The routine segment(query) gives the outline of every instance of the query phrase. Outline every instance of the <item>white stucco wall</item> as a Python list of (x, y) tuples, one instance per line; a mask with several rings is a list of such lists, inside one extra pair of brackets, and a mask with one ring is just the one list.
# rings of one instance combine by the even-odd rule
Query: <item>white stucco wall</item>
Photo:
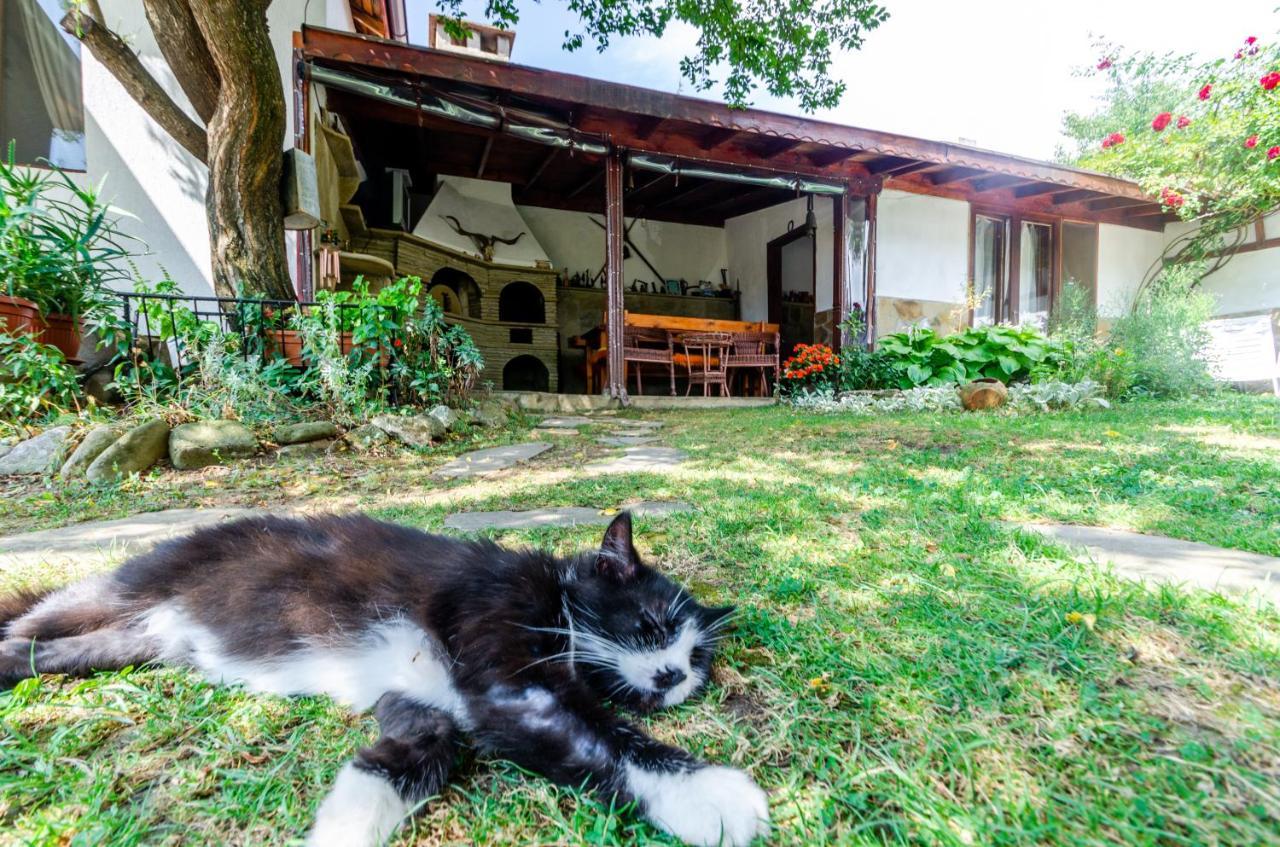
[[(630, 237), (633, 243), (662, 274), (664, 279), (685, 279), (694, 284), (701, 280), (709, 280), (718, 287), (720, 281), (720, 269), (727, 267), (725, 230), (717, 228), (642, 220), (631, 226)], [(557, 269), (567, 269), (570, 274), (581, 271), (598, 272), (604, 261), (604, 230), (591, 222), (591, 217), (603, 223), (603, 217), (581, 213), (520, 205), (519, 212)], [(634, 253), (624, 267), (624, 287), (629, 287), (633, 279), (652, 280), (654, 275)], [(632, 225), (632, 219), (626, 219), (626, 225)]]
[[(767, 254), (768, 242), (786, 233), (790, 222), (795, 226), (804, 226), (807, 202), (801, 197), (775, 206), (730, 219), (725, 224), (725, 237), (730, 286), (739, 285), (741, 292), (741, 316), (743, 320), (760, 321), (768, 319)], [(814, 198), (818, 232), (815, 279), (816, 289), (816, 311), (832, 309), (832, 271), (833, 203), (828, 197)]]
[(1163, 233), (1115, 225), (1103, 224), (1099, 226), (1097, 300), (1100, 315), (1116, 315), (1128, 308), (1138, 287), (1152, 265), (1162, 253), (1165, 237)]
[(876, 291), (878, 296), (956, 303), (964, 302), (967, 283), (970, 210), (968, 202), (890, 190), (881, 194), (878, 207)]
[[(1227, 315), (1280, 309), (1280, 247), (1240, 253), (1231, 258), (1221, 269), (1205, 278), (1202, 287), (1216, 298), (1216, 315)], [(1267, 239), (1280, 238), (1280, 210), (1264, 218), (1264, 234)], [(1166, 228), (1166, 244), (1187, 230), (1190, 225), (1177, 225)], [(1257, 242), (1256, 233), (1251, 226), (1246, 234), (1245, 245)]]
[[(83, 88), (86, 117), (86, 153), (88, 178), (96, 186), (105, 176), (103, 195), (132, 217), (124, 219), (123, 228), (147, 244), (150, 254), (136, 260), (143, 279), (154, 281), (166, 273), (190, 293), (212, 293), (208, 235), (204, 203), (208, 169), (188, 154), (139, 108), (109, 72), (85, 50), (83, 54)], [(195, 114), (160, 53), (138, 0), (101, 0), (106, 23), (136, 51), (144, 65), (171, 97), (195, 118)], [(281, 141), (282, 149), (292, 145), (292, 80), (289, 72), (292, 49), (292, 33), (302, 25), (306, 0), (275, 0), (267, 10), (271, 39), (282, 74), (282, 96), (286, 97), (288, 127)], [(309, 24), (349, 28), (349, 20), (328, 21), (328, 8), (343, 4), (312, 2), (307, 12)], [(292, 271), (292, 239), (289, 235), (289, 264)]]

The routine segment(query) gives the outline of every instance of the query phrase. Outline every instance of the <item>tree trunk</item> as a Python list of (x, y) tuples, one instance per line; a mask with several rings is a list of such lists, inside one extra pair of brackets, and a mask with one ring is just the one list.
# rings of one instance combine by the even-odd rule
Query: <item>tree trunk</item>
[(223, 297), (242, 293), (276, 299), (295, 299), (285, 257), (283, 215), (280, 188), (286, 119), (281, 77), (268, 31), (263, 0), (203, 0), (190, 5), (221, 80), (216, 107), (208, 125), (209, 184), (206, 197), (215, 291)]

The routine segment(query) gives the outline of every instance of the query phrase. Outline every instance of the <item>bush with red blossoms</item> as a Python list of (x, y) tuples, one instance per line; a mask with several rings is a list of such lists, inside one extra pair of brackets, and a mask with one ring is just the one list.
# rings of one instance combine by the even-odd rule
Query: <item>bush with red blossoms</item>
[(1280, 207), (1280, 73), (1280, 38), (1250, 37), (1235, 45), (1224, 45), (1219, 55), (1201, 58), (1178, 55), (1133, 54), (1104, 43), (1097, 50), (1112, 61), (1106, 68), (1089, 68), (1081, 73), (1103, 76), (1109, 85), (1103, 108), (1090, 114), (1067, 114), (1063, 128), (1074, 146), (1059, 155), (1071, 164), (1132, 179), (1180, 217), (1201, 224), (1191, 232), (1172, 241), (1166, 258), (1197, 260), (1219, 252), (1259, 216)]

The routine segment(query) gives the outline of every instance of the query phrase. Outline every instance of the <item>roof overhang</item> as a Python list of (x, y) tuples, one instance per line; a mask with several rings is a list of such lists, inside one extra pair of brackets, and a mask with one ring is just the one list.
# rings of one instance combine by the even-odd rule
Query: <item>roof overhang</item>
[[(576, 133), (630, 151), (745, 168), (753, 168), (846, 182), (853, 193), (867, 193), (884, 187), (964, 200), (989, 210), (1108, 223), (1160, 230), (1171, 217), (1134, 182), (1092, 172), (976, 148), (754, 109), (733, 109), (717, 102), (537, 68), (307, 26), (294, 38), (306, 62), (405, 86), (487, 100), (499, 108), (522, 108), (559, 115)], [(399, 122), (422, 125), (421, 115)], [(397, 120), (391, 110), (383, 109), (382, 119)]]

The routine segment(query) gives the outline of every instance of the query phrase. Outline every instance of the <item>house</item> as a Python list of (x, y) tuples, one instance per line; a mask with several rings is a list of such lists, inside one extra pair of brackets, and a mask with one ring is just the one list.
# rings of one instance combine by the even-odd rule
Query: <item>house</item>
[[(288, 245), (300, 298), (363, 277), (420, 274), (452, 316), (476, 336), (490, 363), (485, 377), (505, 387), (582, 391), (575, 338), (599, 323), (617, 327), (623, 310), (779, 323), (785, 340), (841, 342), (838, 323), (855, 309), (863, 313), (874, 337), (922, 323), (944, 330), (983, 321), (1043, 321), (1066, 280), (1087, 287), (1103, 312), (1119, 312), (1185, 226), (1132, 183), (1109, 176), (971, 147), (749, 109), (520, 65), (513, 60), (514, 34), (479, 26), (459, 40), (432, 19), (427, 47), (405, 42), (403, 4), (394, 0), (275, 0), (267, 13), (291, 113), (285, 147), (296, 146), (315, 156), (324, 231), (291, 233)], [(195, 294), (209, 291), (202, 168), (150, 121), (103, 68), (86, 54), (81, 64), (83, 155), (89, 180), (106, 178), (117, 205), (137, 216), (130, 229), (152, 247), (143, 275), (164, 271)], [(1280, 215), (1273, 214), (1243, 233), (1236, 257), (1205, 281), (1224, 316), (1280, 312)], [(138, 4), (105, 0), (107, 21), (139, 50), (147, 66), (167, 74)], [(19, 0), (5, 6), (27, 16), (54, 3)], [(172, 96), (183, 101), (177, 84), (161, 76)], [(6, 49), (5, 86), (13, 83)]]

